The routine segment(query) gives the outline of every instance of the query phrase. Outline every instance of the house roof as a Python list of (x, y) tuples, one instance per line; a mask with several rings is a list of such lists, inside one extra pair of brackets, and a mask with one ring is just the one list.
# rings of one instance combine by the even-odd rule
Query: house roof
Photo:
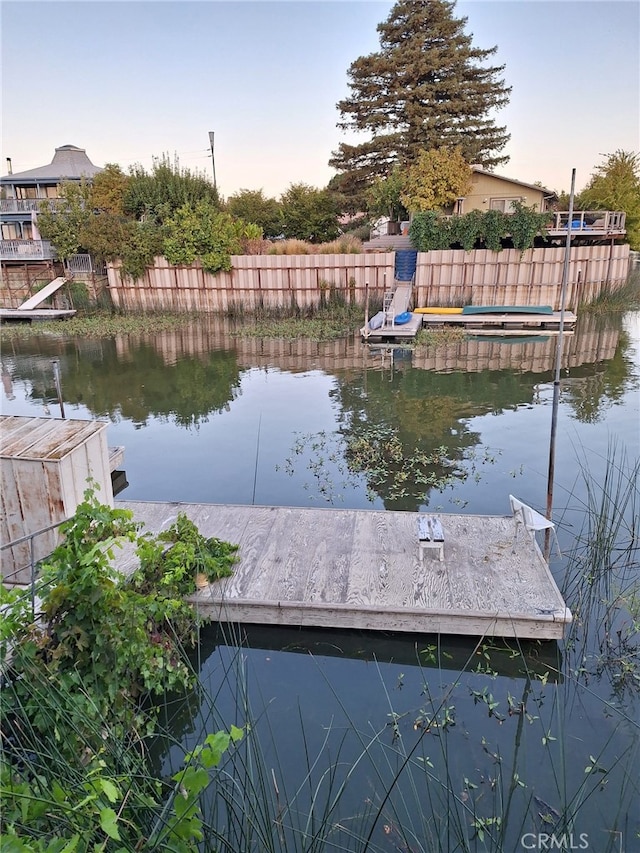
[(90, 178), (104, 170), (94, 165), (89, 159), (84, 149), (71, 145), (65, 145), (55, 149), (55, 154), (50, 164), (21, 172), (2, 176), (1, 183), (19, 183), (23, 181), (76, 179), (83, 177)]
[(547, 188), (534, 184), (524, 182), (493, 173), (477, 165), (472, 165), (471, 168), (473, 172), (491, 177), (514, 184), (515, 185), (529, 189), (537, 190), (547, 196), (551, 196), (556, 197), (557, 193)]

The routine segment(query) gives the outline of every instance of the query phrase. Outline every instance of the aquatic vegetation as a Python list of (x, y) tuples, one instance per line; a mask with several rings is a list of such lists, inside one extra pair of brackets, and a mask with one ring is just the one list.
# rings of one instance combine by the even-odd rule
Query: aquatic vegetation
[(150, 314), (120, 314), (104, 311), (97, 311), (88, 315), (75, 316), (63, 321), (48, 321), (25, 323), (0, 324), (0, 340), (25, 339), (42, 334), (64, 338), (76, 336), (82, 338), (105, 338), (123, 334), (153, 334), (182, 327), (198, 319), (198, 315), (190, 314), (170, 314), (166, 313)]
[(307, 310), (297, 308), (275, 309), (271, 311), (263, 309), (253, 314), (244, 313), (244, 322), (231, 333), (237, 337), (249, 337), (278, 338), (286, 340), (307, 339), (317, 341), (326, 341), (338, 339), (354, 334), (355, 329), (362, 325), (362, 309), (356, 306), (351, 306), (340, 300), (327, 300), (323, 306)]
[(614, 312), (624, 312), (640, 308), (640, 269), (631, 273), (625, 285), (614, 290), (605, 289), (590, 303), (581, 304), (579, 310), (597, 314), (604, 314)]
[(326, 432), (299, 434), (284, 465), (275, 467), (291, 476), (302, 466), (312, 474), (315, 488), (306, 483), (311, 499), (319, 498), (329, 503), (342, 500), (344, 489), (364, 483), (368, 500), (372, 502), (379, 497), (388, 502), (409, 498), (420, 504), (432, 488), (441, 491), (470, 476), (480, 480), (479, 467), (495, 462), (497, 455), (486, 448), (483, 452), (470, 448), (465, 451), (464, 459), (452, 460), (448, 447), (440, 446), (428, 451), (420, 447), (405, 447), (395, 429), (382, 425), (369, 424), (354, 431)]

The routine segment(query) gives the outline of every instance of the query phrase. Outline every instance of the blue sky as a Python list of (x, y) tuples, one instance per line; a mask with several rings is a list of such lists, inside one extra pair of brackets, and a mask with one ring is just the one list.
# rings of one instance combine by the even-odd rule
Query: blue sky
[[(50, 163), (55, 147), (70, 143), (84, 148), (96, 166), (115, 161), (126, 168), (137, 162), (148, 168), (154, 156), (178, 154), (180, 164), (212, 174), (207, 132), (214, 131), (216, 178), (224, 197), (245, 187), (278, 196), (294, 181), (324, 187), (334, 172), (327, 166), (331, 151), (350, 137), (337, 129), (337, 102), (347, 94), (347, 69), (352, 61), (379, 48), (376, 25), (387, 17), (392, 2), (269, 2), (167, 1), (9, 2), (2, 0), (2, 173), (7, 173), (5, 157), (11, 157), (14, 172)], [(505, 79), (513, 87), (510, 105), (497, 114), (498, 124), (505, 124), (512, 137), (506, 151), (511, 159), (499, 172), (527, 182), (539, 181), (553, 190), (569, 189), (572, 167), (580, 190), (604, 155), (619, 149), (640, 150), (640, 4), (634, 1), (459, 0), (455, 14), (468, 17), (467, 30), (478, 48), (498, 47), (497, 62), (506, 64)]]

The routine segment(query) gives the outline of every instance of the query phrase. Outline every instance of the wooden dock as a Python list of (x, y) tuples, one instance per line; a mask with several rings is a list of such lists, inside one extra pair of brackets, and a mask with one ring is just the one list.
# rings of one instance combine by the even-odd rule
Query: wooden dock
[(47, 320), (66, 319), (75, 315), (77, 311), (73, 309), (26, 309), (18, 308), (14, 309), (4, 308), (0, 308), (0, 322), (15, 320), (42, 321)]
[[(493, 335), (499, 334), (520, 335), (541, 335), (558, 334), (560, 330), (561, 311), (550, 314), (504, 313), (469, 314), (425, 314), (413, 313), (410, 321), (404, 325), (398, 326), (387, 324), (378, 329), (373, 330), (364, 325), (359, 331), (363, 339), (375, 342), (412, 339), (423, 327), (430, 328), (448, 325), (459, 327), (476, 335), (482, 334)], [(573, 334), (578, 317), (572, 312), (565, 311), (563, 329), (563, 334)]]
[[(444, 560), (428, 551), (420, 561), (416, 513), (377, 511), (116, 501), (116, 506), (130, 509), (152, 534), (172, 524), (180, 511), (186, 513), (207, 537), (214, 536), (240, 545), (239, 561), (232, 576), (205, 587), (192, 598), (204, 616), (224, 622), (519, 638), (560, 639), (572, 617), (539, 550), (522, 530), (513, 548), (514, 528), (512, 517), (439, 515), (445, 532)], [(123, 550), (117, 557), (117, 568), (127, 574), (136, 567), (134, 551)]]
[[(516, 330), (522, 330), (530, 334), (537, 332), (545, 334), (555, 331), (559, 331), (561, 323), (561, 311), (555, 311), (550, 314), (513, 313), (509, 312), (500, 313), (466, 314), (421, 314), (424, 326), (451, 324), (473, 330), (476, 334), (481, 329), (493, 334), (496, 329), (507, 330), (512, 333)], [(563, 331), (573, 330), (577, 321), (576, 313), (565, 311), (564, 316)]]

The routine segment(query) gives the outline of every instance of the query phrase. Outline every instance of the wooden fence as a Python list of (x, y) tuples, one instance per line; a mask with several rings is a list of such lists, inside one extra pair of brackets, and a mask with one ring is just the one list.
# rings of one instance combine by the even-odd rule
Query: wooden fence
[(232, 256), (232, 271), (213, 274), (205, 273), (199, 264), (187, 267), (173, 267), (163, 258), (156, 258), (155, 266), (147, 270), (141, 279), (136, 281), (121, 275), (117, 266), (108, 265), (109, 286), (113, 303), (116, 307), (128, 310), (191, 312), (228, 312), (237, 309), (251, 310), (258, 307), (274, 308), (295, 305), (304, 308), (317, 305), (333, 293), (338, 293), (348, 300), (363, 303), (366, 283), (375, 292), (383, 293), (386, 287), (392, 287), (394, 276), (394, 252), (377, 254), (261, 255)]
[[(364, 304), (366, 283), (372, 296), (381, 299), (384, 290), (391, 288), (394, 278), (394, 252), (329, 255), (266, 255), (232, 256), (232, 270), (214, 275), (204, 272), (198, 263), (188, 267), (172, 266), (162, 257), (138, 281), (122, 275), (117, 265), (108, 265), (109, 288), (114, 305), (120, 309), (136, 311), (223, 312), (260, 307), (316, 306), (331, 293), (337, 293), (347, 301)], [(565, 252), (564, 247), (526, 250), (507, 250), (497, 253), (486, 250), (450, 250), (419, 253), (416, 272), (412, 306), (440, 306), (521, 304), (530, 305), (549, 304), (559, 310)], [(616, 245), (576, 246), (571, 249), (566, 308), (575, 311), (581, 303), (590, 302), (606, 289), (617, 289), (627, 281), (630, 262), (628, 244)]]
[[(550, 305), (559, 311), (565, 252), (565, 248), (530, 249), (521, 254), (518, 250), (508, 249), (496, 254), (484, 249), (467, 252), (463, 250), (433, 251), (419, 254), (415, 280), (414, 305), (460, 306), (465, 304), (486, 305)], [(628, 244), (617, 245), (577, 246), (571, 248), (568, 276), (567, 308), (574, 311), (582, 304), (593, 301), (603, 290), (620, 288), (627, 280), (630, 263)]]

